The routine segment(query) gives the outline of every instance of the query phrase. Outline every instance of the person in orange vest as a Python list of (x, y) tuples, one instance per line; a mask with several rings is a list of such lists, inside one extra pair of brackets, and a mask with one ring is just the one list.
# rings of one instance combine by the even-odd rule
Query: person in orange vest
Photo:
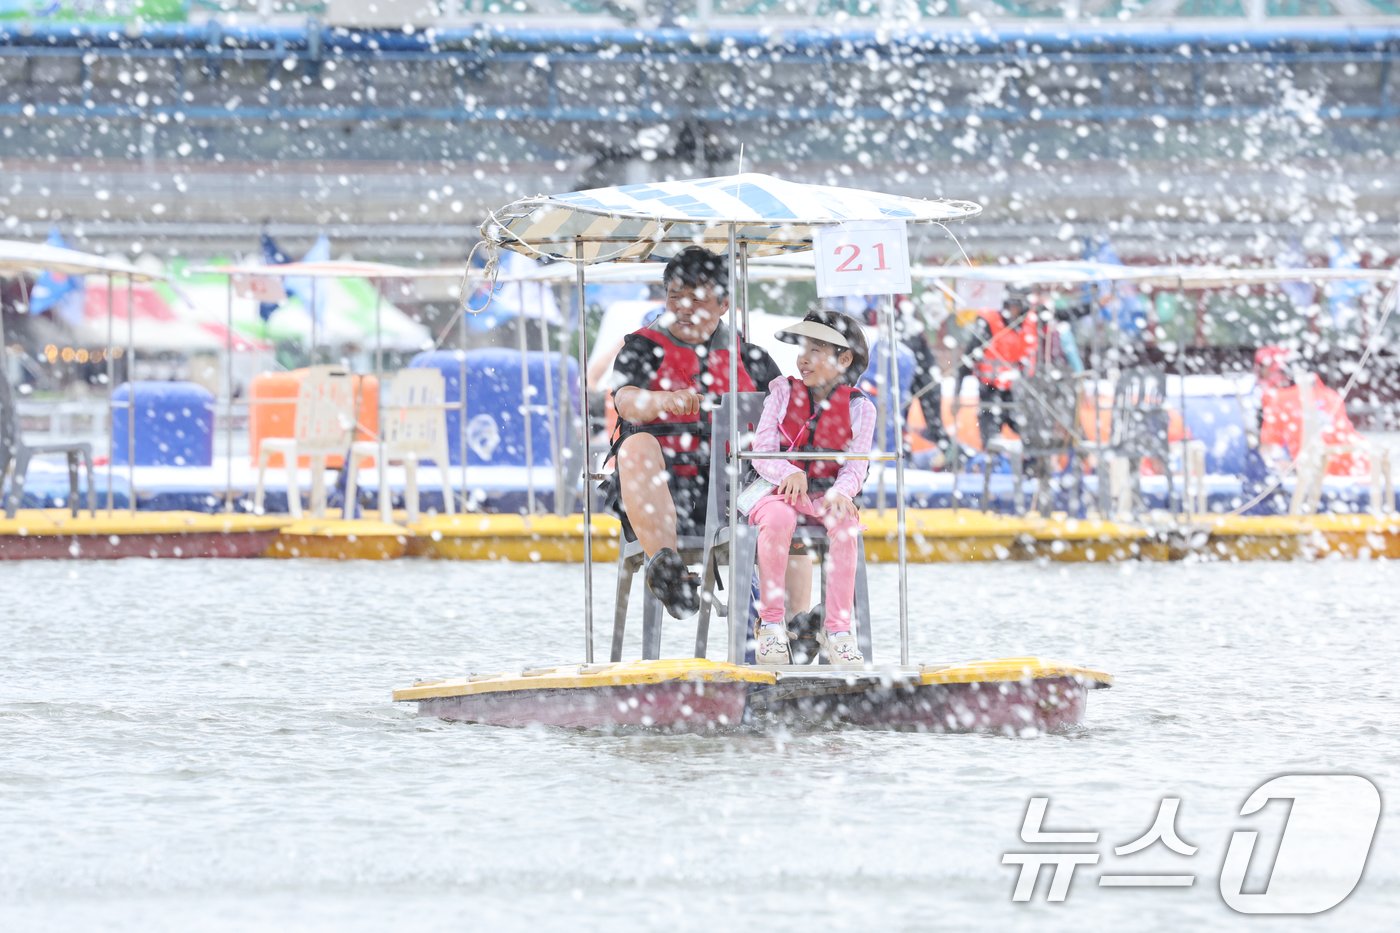
[(1294, 353), (1285, 347), (1267, 346), (1257, 349), (1255, 356), (1255, 375), (1260, 391), (1259, 452), (1265, 463), (1276, 471), (1297, 459), (1302, 452), (1304, 433), (1304, 401), (1309, 401), (1320, 424), (1320, 435), (1317, 442), (1339, 452), (1327, 458), (1327, 474), (1337, 476), (1366, 475), (1371, 467), (1364, 452), (1340, 450), (1359, 444), (1362, 439), (1346, 412), (1344, 400), (1338, 392), (1322, 383), (1316, 374), (1301, 369)]
[(1018, 378), (1034, 373), (1039, 344), (1036, 318), (1032, 311), (1030, 297), (1021, 289), (1009, 289), (1000, 311), (979, 311), (959, 367), (955, 386), (960, 387), (966, 375), (975, 375), (978, 381), (979, 401), (978, 426), (983, 450), (1004, 424), (1017, 431), (1011, 412), (1012, 387)]
[[(688, 569), (677, 549), (678, 534), (701, 534), (706, 518), (711, 410), (723, 393), (759, 391), (781, 375), (778, 366), (763, 348), (735, 339), (721, 323), (729, 305), (728, 274), (724, 258), (702, 247), (691, 245), (672, 258), (664, 269), (665, 313), (654, 323), (628, 335), (614, 363), (611, 385), (618, 417), (617, 434), (610, 456), (616, 455), (617, 487), (610, 505), (618, 512), (626, 539), (639, 541), (647, 557), (644, 576), (648, 588), (675, 618), (685, 618), (700, 610), (699, 577)], [(739, 352), (738, 385), (730, 386), (731, 353)]]

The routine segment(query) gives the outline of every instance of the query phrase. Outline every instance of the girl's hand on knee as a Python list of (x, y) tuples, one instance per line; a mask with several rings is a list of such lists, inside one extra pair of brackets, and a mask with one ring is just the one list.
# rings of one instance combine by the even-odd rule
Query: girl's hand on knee
[(835, 491), (827, 492), (824, 499), (825, 507), (825, 513), (838, 518), (858, 516), (858, 509), (851, 498)]
[(775, 492), (788, 504), (794, 506), (807, 501), (808, 481), (805, 473), (799, 471), (788, 475), (777, 485)]

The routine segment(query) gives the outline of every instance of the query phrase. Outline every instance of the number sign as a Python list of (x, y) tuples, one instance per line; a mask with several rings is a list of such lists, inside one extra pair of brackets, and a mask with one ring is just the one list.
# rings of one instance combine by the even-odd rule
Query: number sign
[[(997, 310), (1001, 308), (1006, 295), (1006, 284), (999, 282), (959, 279), (956, 284), (956, 290), (959, 302), (963, 308), (973, 310)], [(950, 277), (956, 276), (954, 272)]]
[(854, 221), (816, 228), (814, 239), (818, 296), (825, 297), (853, 295), (904, 294), (912, 291), (908, 254), (907, 224), (902, 220), (883, 221)]

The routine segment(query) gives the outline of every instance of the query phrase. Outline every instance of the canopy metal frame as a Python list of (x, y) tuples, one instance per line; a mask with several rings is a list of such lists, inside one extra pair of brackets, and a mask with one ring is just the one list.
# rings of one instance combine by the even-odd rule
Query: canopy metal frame
[[(127, 410), (127, 455), (128, 509), (133, 515), (136, 510), (136, 492), (134, 478), (135, 444), (135, 411), (133, 286), (136, 281), (165, 280), (164, 275), (141, 268), (127, 261), (46, 244), (35, 244), (22, 241), (0, 240), (0, 274), (58, 272), (70, 275), (103, 275), (106, 279), (107, 314), (106, 319), (106, 371), (107, 431), (109, 439), (115, 440), (115, 410), (120, 407)], [(116, 276), (124, 277), (126, 284), (127, 343), (125, 349), (128, 395), (126, 402), (115, 401), (115, 341), (113, 308)], [(8, 350), (3, 318), (0, 313), (0, 378), (8, 378), (7, 361)], [(107, 468), (106, 511), (110, 517), (114, 510), (114, 477), (110, 461)]]
[[(584, 552), (584, 647), (586, 664), (594, 662), (593, 627), (592, 495), (588, 485), (592, 468), (591, 434), (588, 417), (587, 330), (585, 309), (586, 267), (607, 258), (634, 261), (648, 258), (668, 234), (694, 243), (684, 232), (704, 231), (700, 238), (710, 244), (718, 231), (723, 231), (730, 275), (727, 316), (730, 333), (741, 347), (747, 335), (749, 258), (766, 253), (812, 250), (816, 227), (835, 227), (848, 220), (889, 218), (890, 214), (869, 217), (829, 216), (819, 219), (781, 218), (768, 224), (769, 230), (782, 229), (781, 237), (765, 236), (757, 241), (741, 234), (742, 229), (765, 226), (752, 218), (643, 217), (626, 211), (617, 215), (644, 222), (644, 227), (626, 234), (626, 243), (620, 234), (590, 237), (578, 232), (570, 238), (571, 251), (565, 252), (559, 236), (543, 238), (539, 244), (526, 242), (508, 226), (514, 220), (524, 219), (540, 207), (571, 209), (565, 202), (550, 197), (509, 204), (482, 225), (482, 235), (489, 243), (540, 258), (547, 256), (573, 262), (579, 315), (578, 353), (584, 408), (582, 417)], [(909, 664), (905, 481), (903, 457), (895, 450), (898, 551), (900, 665)], [(880, 366), (881, 378), (888, 382), (889, 415), (893, 420), (897, 445), (905, 432), (897, 371), (895, 304), (892, 296), (883, 304), (888, 366)], [(919, 202), (911, 216), (901, 217), (909, 223), (940, 223), (977, 215), (981, 206), (965, 201)], [(736, 605), (729, 614), (731, 663), (744, 664), (745, 657), (735, 655), (735, 645), (747, 644), (748, 635), (739, 640), (737, 627), (749, 625), (748, 612), (738, 610), (737, 599), (747, 599), (747, 594), (735, 594)], [(725, 455), (730, 488), (737, 489), (741, 461), (753, 456), (736, 445)], [(738, 513), (734, 495), (727, 504), (727, 520), (732, 541), (737, 539)], [(590, 254), (589, 245), (602, 242), (621, 246), (613, 255)], [(739, 353), (730, 353), (730, 385), (738, 385)], [(730, 437), (739, 437), (737, 407), (730, 406)], [(613, 216), (590, 206), (580, 212), (598, 216)]]

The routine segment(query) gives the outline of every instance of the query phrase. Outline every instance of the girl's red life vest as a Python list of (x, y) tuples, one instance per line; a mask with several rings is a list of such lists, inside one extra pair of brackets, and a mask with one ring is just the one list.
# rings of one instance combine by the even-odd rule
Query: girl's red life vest
[(1034, 316), (1028, 315), (1020, 328), (1010, 327), (1003, 322), (1000, 314), (994, 311), (979, 311), (978, 316), (989, 325), (992, 337), (981, 349), (981, 358), (976, 362), (975, 372), (980, 381), (1003, 391), (1009, 390), (1019, 375), (1033, 374), (1037, 351), (1037, 337)]
[[(710, 348), (703, 369), (695, 347), (675, 341), (667, 331), (647, 327), (634, 332), (662, 347), (663, 356), (647, 388), (651, 391), (674, 391), (689, 387), (704, 395), (720, 396), (730, 391), (730, 352), (736, 352), (740, 345), (737, 340), (734, 348)], [(708, 436), (710, 413), (703, 411), (698, 414), (680, 416), (664, 413), (655, 420), (635, 428), (655, 435), (668, 460), (682, 459), (671, 466), (671, 472), (678, 476), (695, 476), (699, 474), (698, 458), (703, 438)], [(756, 387), (741, 357), (739, 361), (737, 392), (754, 392)]]
[[(849, 385), (837, 386), (814, 412), (808, 387), (799, 379), (789, 376), (790, 395), (780, 428), (781, 435), (792, 451), (844, 451), (853, 437), (850, 408), (852, 399), (863, 394)], [(839, 472), (842, 463), (832, 460), (803, 460), (793, 462), (807, 473), (809, 489), (818, 490), (829, 488)]]

